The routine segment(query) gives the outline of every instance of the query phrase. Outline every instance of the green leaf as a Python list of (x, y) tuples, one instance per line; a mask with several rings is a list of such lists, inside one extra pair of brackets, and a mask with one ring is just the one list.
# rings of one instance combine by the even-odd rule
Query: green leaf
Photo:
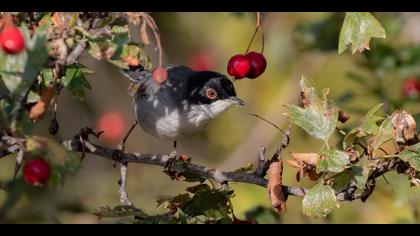
[(49, 69), (44, 69), (41, 71), (41, 75), (43, 79), (44, 83), (44, 87), (45, 85), (46, 87), (50, 85), (50, 84), (53, 80), (53, 74), (52, 69), (47, 68)]
[(353, 174), (353, 178), (355, 182), (358, 189), (362, 190), (364, 189), (369, 176), (370, 170), (370, 163), (366, 156), (362, 156), (358, 162), (354, 165), (353, 165), (351, 169), (351, 173)]
[(343, 53), (347, 48), (347, 44), (352, 44), (352, 53), (354, 54), (357, 50), (361, 52), (365, 49), (369, 49), (369, 45), (370, 39), (374, 37), (379, 38), (385, 38), (386, 36), (385, 30), (378, 20), (373, 15), (368, 12), (347, 12), (342, 27), (339, 38), (338, 53), (339, 54)]
[(16, 92), (19, 93), (22, 91), (26, 91), (32, 84), (36, 77), (40, 72), (46, 61), (47, 61), (48, 55), (47, 46), (46, 48), (47, 39), (48, 27), (42, 26), (44, 27), (38, 27), (35, 32), (32, 38), (29, 42), (27, 46), (28, 50), (27, 49), (28, 55), (27, 62), (22, 76), (22, 80), (18, 87)]
[(7, 90), (13, 94), (16, 94), (19, 86), (22, 81), (22, 75), (27, 62), (28, 53), (25, 51), (19, 54), (15, 55), (8, 55), (0, 51), (0, 74)]
[(71, 68), (67, 68), (65, 72), (65, 76), (62, 79), (63, 86), (71, 93), (73, 97), (77, 98), (83, 101), (85, 97), (85, 89), (91, 89), (91, 87), (88, 81), (85, 77), (80, 68), (77, 67), (73, 68), (69, 67)]
[(133, 206), (121, 205), (122, 206), (117, 206), (113, 208), (108, 207), (110, 206), (102, 207), (101, 207), (95, 210), (94, 214), (99, 218), (106, 217), (117, 217), (134, 216), (143, 217), (147, 217), (149, 216), (142, 211), (143, 210), (138, 209)]
[(379, 127), (376, 123), (385, 118), (375, 115), (375, 113), (385, 104), (381, 103), (375, 106), (368, 112), (363, 120), (362, 124), (358, 127), (357, 127), (352, 130), (344, 137), (343, 142), (343, 148), (344, 150), (351, 146), (357, 138), (363, 137), (369, 134), (375, 134), (379, 131)]
[(293, 105), (286, 105), (288, 110), (285, 114), (291, 122), (305, 130), (309, 134), (321, 140), (327, 141), (334, 131), (335, 130), (338, 117), (338, 110), (331, 102), (327, 101), (326, 97), (328, 93), (328, 89), (323, 91), (323, 98), (321, 99), (316, 92), (313, 80), (302, 77), (300, 83), (302, 94), (304, 94), (306, 102), (303, 108)]
[(333, 183), (332, 187), (335, 191), (336, 192), (340, 192), (345, 189), (346, 189), (348, 185), (353, 177), (353, 175), (351, 171), (347, 170), (340, 173), (338, 173), (333, 176), (332, 175)]
[(387, 117), (382, 123), (379, 128), (379, 130), (376, 136), (375, 137), (373, 145), (373, 151), (377, 150), (379, 147), (390, 140), (392, 140), (394, 137), (393, 132), (392, 117)]
[(36, 93), (32, 91), (30, 91), (27, 96), (27, 98), (26, 102), (29, 103), (33, 103), (37, 102), (40, 98), (39, 94)]
[(316, 185), (306, 193), (302, 202), (303, 213), (309, 216), (320, 217), (324, 217), (328, 215), (333, 209), (339, 206), (336, 200), (336, 195), (335, 197), (334, 190), (329, 185), (325, 185), (321, 182)]
[(281, 222), (280, 215), (271, 208), (261, 206), (257, 206), (251, 209), (250, 209), (245, 212), (246, 218), (247, 220), (251, 220), (254, 219), (260, 224), (277, 224)]
[(188, 188), (187, 191), (194, 193), (194, 194), (190, 201), (188, 201), (182, 209), (186, 214), (192, 217), (202, 215), (213, 218), (215, 220), (219, 220), (230, 215), (231, 211), (228, 201), (234, 192), (230, 190), (218, 190), (210, 188), (208, 185), (202, 184), (192, 187)]
[(318, 160), (317, 167), (317, 173), (325, 172), (327, 171), (336, 173), (344, 171), (348, 166), (350, 163), (350, 159), (349, 155), (345, 152), (333, 149), (324, 149), (321, 154), (322, 155), (322, 159)]
[(375, 113), (385, 104), (381, 103), (379, 104), (378, 104), (369, 111), (365, 117), (361, 126), (361, 129), (367, 134), (376, 134), (379, 128), (377, 124), (376, 123), (381, 120), (384, 119), (383, 117), (375, 115)]
[(410, 146), (405, 150), (399, 153), (398, 156), (399, 157), (404, 161), (409, 163), (412, 167), (418, 171), (420, 171), (420, 143), (417, 143), (417, 144)]

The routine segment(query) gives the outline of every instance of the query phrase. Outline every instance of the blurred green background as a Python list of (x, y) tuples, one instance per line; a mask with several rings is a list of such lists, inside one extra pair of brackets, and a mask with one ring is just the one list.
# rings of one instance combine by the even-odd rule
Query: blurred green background
[[(189, 154), (193, 162), (222, 170), (233, 170), (256, 161), (258, 147), (264, 145), (268, 147), (267, 154), (272, 153), (281, 139), (277, 131), (266, 123), (246, 114), (256, 113), (284, 128), (288, 123), (283, 113), (285, 109), (283, 104), (296, 103), (299, 90), (298, 83), (302, 75), (314, 79), (319, 89), (331, 88), (330, 97), (337, 100), (350, 91), (358, 91), (364, 89), (347, 77), (348, 70), (359, 71), (355, 60), (361, 55), (337, 54), (337, 41), (344, 14), (322, 13), (262, 13), (265, 38), (265, 55), (268, 64), (265, 74), (254, 80), (243, 79), (234, 83), (239, 97), (248, 103), (245, 108), (234, 107), (209, 124), (205, 131), (190, 138), (178, 141), (178, 152)], [(255, 13), (152, 13), (160, 29), (165, 63), (185, 64), (200, 69), (213, 70), (226, 73), (226, 64), (231, 56), (244, 52), (255, 29)], [(77, 174), (68, 177), (62, 187), (45, 192), (36, 190), (30, 194), (26, 194), (15, 203), (6, 203), (12, 207), (5, 213), (4, 222), (21, 223), (25, 222), (98, 223), (116, 222), (114, 218), (98, 220), (92, 213), (94, 209), (104, 205), (114, 206), (119, 204), (118, 184), (119, 169), (112, 166), (112, 162), (89, 154), (83, 162), (81, 170)], [(287, 202), (287, 212), (279, 218), (281, 223), (418, 223), (420, 189), (410, 188), (408, 178), (389, 173), (385, 175), (390, 184), (379, 177), (376, 190), (365, 204), (358, 201), (343, 203), (326, 219), (316, 219), (304, 216), (301, 209), (301, 198), (291, 196)], [(126, 93), (128, 82), (113, 65), (86, 56), (81, 58), (81, 62), (96, 73), (86, 76), (94, 89), (87, 94), (86, 102), (77, 101), (64, 91), (60, 97), (57, 118), (60, 123), (59, 139), (70, 139), (83, 126), (96, 127), (99, 117), (108, 112), (115, 111), (124, 115), (126, 131), (134, 120), (131, 97)], [(163, 196), (171, 196), (183, 192), (189, 183), (172, 181), (162, 172), (162, 168), (131, 163), (128, 175), (128, 194), (134, 205), (151, 214), (165, 211), (156, 207), (156, 200)], [(407, 13), (401, 14), (384, 13), (376, 15), (387, 31), (387, 39), (372, 39), (398, 45), (419, 42), (420, 25), (416, 23), (420, 17), (419, 13)], [(229, 185), (236, 191), (233, 203), (235, 214), (240, 218), (245, 218), (245, 213), (256, 206), (270, 207), (267, 190), (261, 187), (244, 184), (233, 183)], [(158, 140), (137, 127), (126, 144), (126, 151), (148, 153), (170, 153), (171, 143)], [(293, 128), (290, 145), (282, 157), (287, 158), (288, 151), (301, 152), (318, 152), (321, 142), (307, 136), (300, 128)], [(353, 96), (348, 104), (359, 109), (349, 110), (352, 125), (362, 113), (379, 102), (375, 97), (363, 96)], [(14, 158), (2, 158), (0, 162), (0, 180), (8, 180), (13, 174)], [(306, 180), (296, 183), (295, 170), (285, 164), (284, 184), (310, 187), (312, 183)], [(400, 97), (400, 80), (388, 74), (387, 90), (391, 96)], [(34, 133), (48, 136), (50, 113), (48, 118), (36, 124)], [(304, 27), (328, 19), (327, 23), (315, 27), (317, 34)], [(251, 49), (257, 51), (261, 48), (261, 39), (258, 34)], [(115, 147), (119, 141), (99, 140), (104, 146)], [(411, 112), (419, 112), (418, 101), (405, 108)], [(147, 50), (153, 62), (157, 62), (156, 53), (150, 45)], [(6, 193), (0, 189), (0, 205), (5, 205)], [(321, 50), (303, 50), (309, 44)], [(138, 29), (133, 28), (133, 36), (139, 38)]]

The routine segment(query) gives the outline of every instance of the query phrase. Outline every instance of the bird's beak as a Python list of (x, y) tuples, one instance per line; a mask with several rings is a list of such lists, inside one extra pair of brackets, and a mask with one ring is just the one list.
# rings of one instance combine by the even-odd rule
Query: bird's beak
[(233, 104), (237, 105), (241, 105), (241, 106), (245, 105), (245, 102), (242, 100), (234, 96), (233, 96), (229, 98), (229, 102), (230, 100)]

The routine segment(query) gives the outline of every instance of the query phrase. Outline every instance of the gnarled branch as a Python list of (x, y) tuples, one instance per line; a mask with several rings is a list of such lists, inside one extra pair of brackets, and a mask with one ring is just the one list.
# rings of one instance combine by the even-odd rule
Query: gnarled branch
[[(242, 172), (224, 171), (186, 162), (184, 167), (185, 167), (186, 172), (214, 180), (219, 183), (223, 184), (229, 182), (239, 182), (257, 185), (263, 187), (267, 187), (268, 180), (254, 172)], [(161, 154), (149, 154), (122, 152), (119, 159), (115, 160), (114, 155), (115, 149), (104, 147), (85, 140), (85, 152), (122, 163), (140, 163), (165, 167), (170, 159), (169, 155)], [(373, 169), (369, 179), (373, 181), (378, 177), (390, 171), (396, 171), (403, 174), (411, 176), (420, 176), (419, 171), (413, 171), (413, 168), (397, 158), (393, 158), (382, 162)], [(358, 199), (363, 199), (369, 196), (373, 189), (367, 188), (366, 193), (355, 194), (354, 187), (350, 184), (348, 188), (337, 194), (337, 201), (352, 201)], [(286, 195), (289, 195), (303, 197), (307, 191), (307, 189), (296, 187), (283, 185), (283, 190)], [(78, 139), (64, 141), (63, 143), (66, 148), (73, 151), (79, 152), (83, 151), (82, 145)]]
[[(263, 177), (259, 176), (253, 172), (251, 173), (245, 173), (222, 171), (191, 163), (185, 163), (186, 172), (194, 174), (203, 177), (212, 179), (219, 183), (234, 182), (239, 182), (257, 185), (263, 187), (267, 187), (268, 180)], [(121, 154), (119, 159), (116, 160), (113, 158), (115, 149), (108, 148), (85, 141), (85, 152), (122, 163), (140, 163), (160, 166), (165, 167), (170, 158), (169, 155), (159, 154), (149, 154), (131, 153), (125, 152)], [(305, 189), (298, 187), (283, 186), (284, 193), (288, 195), (299, 196), (304, 196), (306, 191)], [(82, 152), (82, 145), (78, 140), (74, 139), (62, 142), (67, 149), (78, 152)]]

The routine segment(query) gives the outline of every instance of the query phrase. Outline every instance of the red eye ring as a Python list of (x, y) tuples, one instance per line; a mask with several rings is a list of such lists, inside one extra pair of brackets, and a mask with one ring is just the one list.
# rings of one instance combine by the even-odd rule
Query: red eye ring
[(212, 88), (208, 88), (206, 91), (206, 95), (208, 98), (213, 100), (213, 99), (217, 98), (217, 94), (218, 95), (216, 91), (217, 90), (215, 90)]

